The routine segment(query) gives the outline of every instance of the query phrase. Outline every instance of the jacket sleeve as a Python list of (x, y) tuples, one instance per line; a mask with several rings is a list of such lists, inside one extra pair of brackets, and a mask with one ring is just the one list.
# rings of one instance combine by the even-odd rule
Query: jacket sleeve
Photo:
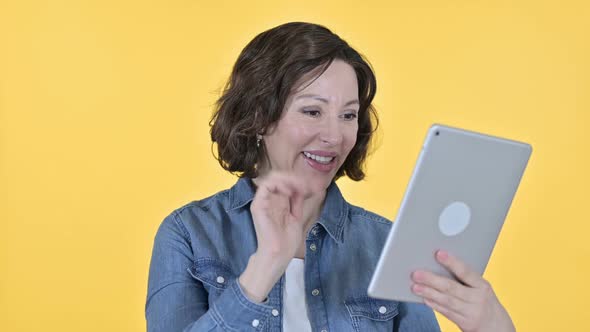
[(440, 328), (437, 321), (433, 310), (427, 306), (423, 304), (407, 302), (401, 302), (398, 308), (399, 312), (395, 319), (396, 319), (393, 331), (396, 332), (440, 332)]
[(155, 239), (150, 266), (147, 297), (145, 311), (148, 332), (203, 331), (261, 331), (272, 314), (272, 308), (264, 304), (258, 304), (251, 301), (246, 297), (239, 284), (237, 278), (232, 281), (214, 303), (208, 303), (208, 294), (202, 283), (191, 276), (188, 270), (193, 264), (193, 253), (188, 232), (175, 212), (165, 219), (158, 230)]

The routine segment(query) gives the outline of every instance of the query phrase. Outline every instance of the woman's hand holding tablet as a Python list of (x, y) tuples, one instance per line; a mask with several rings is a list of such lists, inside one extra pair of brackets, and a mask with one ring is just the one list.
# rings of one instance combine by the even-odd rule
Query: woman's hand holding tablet
[(516, 331), (513, 323), (505, 308), (501, 305), (490, 284), (477, 273), (460, 260), (444, 251), (440, 250), (435, 255), (436, 260), (449, 271), (457, 280), (452, 279), (423, 270), (414, 271), (411, 276), (413, 283), (411, 287), (414, 294), (423, 298), (424, 303), (458, 325), (462, 331), (476, 331), (480, 332), (487, 331), (494, 332), (507, 331)]

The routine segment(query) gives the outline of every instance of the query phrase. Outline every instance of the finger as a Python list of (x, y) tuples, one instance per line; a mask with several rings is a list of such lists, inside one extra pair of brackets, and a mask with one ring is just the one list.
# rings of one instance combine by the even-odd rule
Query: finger
[(431, 308), (444, 316), (451, 321), (460, 326), (466, 321), (466, 318), (460, 314), (434, 301), (428, 299), (424, 299), (424, 303)]
[(438, 275), (428, 271), (419, 270), (411, 273), (411, 278), (415, 283), (427, 286), (435, 289), (440, 292), (451, 295), (464, 301), (472, 301), (475, 295), (471, 294), (469, 289), (456, 281), (446, 277)]
[(271, 202), (271, 206), (275, 204), (280, 205), (285, 204), (290, 215), (297, 220), (301, 219), (303, 208), (303, 202), (305, 197), (303, 186), (296, 181), (295, 177), (284, 173), (275, 172), (271, 175), (267, 176), (263, 185), (266, 190), (266, 194)]
[(252, 205), (252, 207), (256, 209), (260, 208), (265, 210), (271, 208), (276, 211), (279, 210), (289, 210), (289, 196), (291, 195), (291, 191), (290, 187), (283, 186), (272, 176), (267, 176), (265, 179), (259, 182)]
[(274, 211), (284, 210), (289, 211), (289, 206), (288, 193), (280, 193), (279, 188), (271, 183), (264, 183), (258, 187), (254, 199), (252, 203), (252, 208), (256, 210), (268, 210), (270, 209)]
[(274, 172), (268, 175), (262, 180), (261, 180), (259, 185), (259, 189), (263, 189), (262, 192), (263, 195), (280, 195), (288, 197), (292, 196), (296, 188), (292, 183), (289, 178), (279, 173)]
[(288, 185), (291, 189), (296, 191), (302, 194), (306, 198), (312, 196), (316, 191), (312, 185), (308, 182), (302, 181), (302, 179), (291, 172), (279, 171), (271, 171), (265, 175), (258, 178), (258, 183), (281, 183), (284, 185)]
[(468, 308), (469, 304), (462, 300), (450, 294), (444, 293), (432, 288), (425, 285), (419, 284), (413, 284), (411, 288), (412, 292), (417, 295), (425, 299), (435, 302), (440, 305), (446, 308), (459, 314), (465, 312)]
[(306, 199), (305, 188), (292, 177), (285, 177), (282, 183), (289, 191), (288, 197), (289, 205), (289, 211), (292, 218), (298, 221), (302, 220), (304, 200)]
[(291, 198), (290, 201), (290, 212), (293, 218), (297, 220), (301, 220), (302, 218), (303, 212), (303, 208), (304, 196), (296, 192)]
[(459, 316), (464, 317), (464, 314), (468, 309), (469, 304), (451, 295), (442, 293), (433, 288), (424, 285), (414, 284), (412, 287), (412, 292), (417, 295), (421, 297), (425, 301), (427, 300), (437, 304), (440, 308), (445, 308), (447, 312), (453, 312)]
[(288, 188), (288, 192), (284, 192), (291, 198), (297, 195), (302, 197), (303, 199), (307, 198), (313, 194), (310, 187), (293, 174), (276, 172), (273, 176), (271, 181), (278, 186), (277, 190), (281, 191), (281, 188)]
[(446, 268), (459, 280), (466, 285), (475, 288), (483, 286), (484, 282), (483, 278), (477, 273), (467, 266), (463, 261), (447, 252), (442, 250), (438, 250), (435, 255), (436, 259), (440, 264)]
[(289, 186), (292, 191), (292, 195), (299, 195), (304, 198), (308, 198), (313, 194), (312, 190), (308, 184), (307, 184), (299, 178), (294, 175), (290, 174), (281, 174), (281, 181), (283, 181), (284, 185)]

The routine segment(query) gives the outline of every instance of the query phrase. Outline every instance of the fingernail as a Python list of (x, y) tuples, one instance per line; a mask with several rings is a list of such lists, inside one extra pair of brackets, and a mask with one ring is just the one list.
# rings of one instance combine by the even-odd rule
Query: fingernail
[(413, 273), (412, 271), (411, 278), (416, 281), (421, 281), (422, 275), (423, 274), (419, 271), (414, 271)]
[(417, 294), (420, 294), (422, 292), (423, 288), (422, 286), (415, 284), (413, 285), (412, 286), (412, 291)]
[(442, 250), (438, 250), (436, 254), (438, 259), (441, 261), (445, 261), (448, 257), (448, 253), (447, 252)]

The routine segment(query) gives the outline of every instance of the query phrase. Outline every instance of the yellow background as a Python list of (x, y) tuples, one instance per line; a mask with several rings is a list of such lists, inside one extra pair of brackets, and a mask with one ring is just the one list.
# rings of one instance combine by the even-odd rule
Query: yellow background
[[(589, 331), (588, 308), (590, 269), (589, 223), (590, 115), (590, 6), (584, 1), (290, 1), (198, 1), (194, 0), (126, 1), (56, 1), (0, 0), (0, 331), (141, 331), (146, 328), (143, 313), (149, 262), (155, 232), (163, 217), (179, 206), (232, 185), (236, 179), (222, 170), (211, 155), (208, 122), (214, 102), (241, 48), (259, 32), (284, 22), (298, 20), (323, 23), (364, 53), (374, 65), (379, 85), (375, 103), (381, 115), (380, 145), (370, 160), (368, 178), (362, 182), (339, 181), (348, 200), (394, 219), (428, 125), (438, 122), (531, 142), (534, 152), (486, 273), (520, 331)], [(440, 319), (444, 331), (457, 331), (446, 320)]]

